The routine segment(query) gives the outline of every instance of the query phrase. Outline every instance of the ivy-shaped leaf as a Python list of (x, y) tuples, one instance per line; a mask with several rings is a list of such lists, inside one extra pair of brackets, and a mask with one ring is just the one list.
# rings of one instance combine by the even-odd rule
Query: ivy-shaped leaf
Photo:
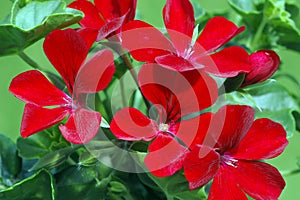
[(11, 187), (4, 190), (0, 191), (0, 199), (3, 200), (26, 200), (30, 199), (43, 200), (55, 200), (55, 191), (54, 182), (52, 176), (49, 172), (45, 170), (41, 170), (35, 174), (30, 177), (23, 180), (17, 183)]
[(6, 24), (0, 24), (0, 40), (1, 44), (0, 49), (0, 56), (12, 54), (16, 54), (37, 41), (42, 38), (55, 29), (63, 28), (76, 23), (82, 19), (83, 15), (81, 12), (70, 8), (66, 8), (66, 3), (61, 0), (47, 0), (42, 1), (36, 0), (29, 1), (19, 0), (15, 0), (12, 11), (10, 15), (11, 17), (10, 23)]
[(20, 156), (27, 159), (31, 159), (40, 158), (49, 153), (53, 151), (61, 149), (70, 146), (70, 143), (69, 143), (65, 140), (61, 134), (59, 129), (57, 125), (53, 127), (45, 130), (35, 134), (25, 139), (23, 138), (18, 138), (17, 142), (17, 146), (19, 153)]

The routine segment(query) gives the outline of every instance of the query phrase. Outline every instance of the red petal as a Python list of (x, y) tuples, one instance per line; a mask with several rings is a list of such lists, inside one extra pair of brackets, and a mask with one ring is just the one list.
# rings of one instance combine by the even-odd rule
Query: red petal
[(214, 114), (210, 113), (206, 113), (196, 117), (195, 117), (191, 119), (184, 120), (177, 123), (178, 127), (175, 134), (180, 140), (184, 142), (185, 145), (191, 148), (192, 148), (196, 145), (202, 145), (204, 142), (204, 145), (210, 146), (211, 142), (211, 138), (208, 138), (207, 132), (211, 124), (211, 120)]
[(231, 150), (229, 154), (233, 157), (237, 159), (260, 160), (264, 159), (273, 158), (281, 154), (285, 148), (287, 146), (288, 142), (286, 138), (286, 133), (283, 127), (279, 124), (268, 119), (257, 119), (253, 124), (249, 131), (241, 141), (239, 145), (235, 148)]
[(150, 153), (146, 156), (144, 161), (146, 166), (153, 175), (159, 177), (164, 177), (173, 175), (175, 173), (182, 168), (183, 164), (183, 162), (188, 152), (188, 150), (182, 146), (177, 142), (170, 136), (165, 134), (159, 134), (155, 140), (151, 143), (148, 149)]
[(248, 53), (242, 48), (237, 46), (233, 46), (224, 49), (212, 55), (211, 56), (215, 64), (212, 67), (211, 63), (205, 63), (205, 59), (204, 59), (200, 57), (197, 62), (199, 62), (205, 66), (206, 66), (205, 70), (210, 73), (217, 76), (222, 77), (224, 78), (237, 76), (240, 73), (245, 73), (250, 71), (251, 69), (251, 65), (250, 65)]
[(285, 182), (284, 180), (276, 168), (268, 164), (260, 162), (249, 162), (239, 161), (236, 170), (235, 174), (236, 180), (241, 188), (249, 195), (254, 198), (262, 200), (269, 199), (278, 199), (281, 193), (285, 186)]
[(130, 22), (123, 27), (122, 38), (122, 44), (124, 48), (128, 49), (131, 54), (136, 60), (144, 62), (149, 62), (153, 63), (156, 57), (163, 55), (168, 54), (174, 50), (171, 43), (161, 32), (152, 26), (142, 21), (136, 20)]
[(176, 81), (176, 87), (181, 88), (183, 92), (179, 94), (177, 98), (179, 99), (182, 110), (182, 115), (189, 114), (193, 112), (197, 112), (213, 105), (216, 101), (218, 97), (218, 87), (216, 81), (201, 70), (194, 70), (192, 71), (187, 71), (182, 73), (182, 74), (190, 84), (190, 88), (184, 88), (184, 81), (180, 80)]
[(194, 189), (198, 188), (206, 184), (215, 176), (218, 171), (220, 164), (220, 157), (218, 153), (217, 153), (212, 149), (208, 147), (204, 146), (195, 146), (186, 158), (183, 164), (184, 168), (184, 174), (189, 183), (189, 187), (191, 190)]
[(221, 153), (229, 150), (234, 147), (238, 145), (245, 135), (249, 130), (253, 123), (254, 117), (254, 108), (247, 106), (239, 106), (225, 106), (220, 109), (213, 117), (212, 124), (209, 130), (210, 134), (214, 137), (217, 142), (217, 147), (220, 148)]
[(195, 70), (196, 68), (193, 64), (189, 62), (190, 61), (183, 58), (173, 54), (168, 54), (166, 55), (160, 56), (155, 59), (156, 62), (163, 67), (164, 67), (171, 70), (182, 72), (186, 71)]
[(83, 109), (77, 109), (70, 117), (65, 125), (60, 125), (60, 130), (65, 139), (70, 142), (76, 144), (81, 144), (86, 143), (93, 139), (98, 132), (99, 126), (100, 128), (101, 117), (100, 113)]
[(44, 45), (44, 50), (48, 58), (52, 64), (61, 75), (63, 78), (71, 94), (73, 92), (73, 88), (76, 75), (83, 62), (87, 56), (89, 50), (86, 41), (81, 37), (79, 33), (72, 29), (68, 29), (64, 30), (56, 30), (52, 32), (45, 38)]
[(106, 22), (101, 17), (97, 9), (91, 2), (84, 0), (77, 0), (75, 1), (69, 5), (67, 6), (81, 11), (84, 13), (84, 17), (79, 23), (81, 26), (90, 28), (97, 29), (101, 28)]
[[(169, 120), (177, 121), (180, 117), (180, 106), (178, 101), (176, 97), (176, 92), (174, 89), (174, 83), (174, 79), (176, 79), (176, 72), (169, 70), (163, 68), (158, 65), (154, 64), (146, 64), (142, 66), (142, 67), (139, 73), (139, 85), (144, 96), (160, 110), (160, 114), (163, 115), (160, 119), (162, 123), (166, 122), (166, 116)], [(183, 81), (188, 82), (181, 75)], [(182, 83), (186, 88), (188, 88), (186, 84)]]
[(278, 68), (280, 64), (280, 59), (278, 55), (274, 51), (270, 50), (262, 50), (257, 52), (250, 55), (250, 60), (252, 68), (250, 72), (246, 74), (243, 86), (261, 82), (266, 80), (272, 76)]
[(225, 18), (220, 16), (216, 16), (208, 21), (197, 41), (201, 46), (209, 52), (212, 52), (216, 50), (225, 44), (234, 37), (238, 34), (245, 30), (245, 27), (241, 27), (239, 28), (233, 23)]
[(209, 193), (208, 200), (216, 200), (214, 199), (223, 200), (245, 200), (249, 199), (247, 197), (239, 186), (238, 186), (236, 181), (233, 176), (231, 171), (226, 167), (221, 166), (216, 176), (215, 176)]
[(163, 108), (169, 120), (178, 120), (182, 116), (196, 112), (212, 105), (216, 101), (218, 93), (217, 85), (213, 79), (205, 74), (195, 70), (183, 73), (181, 73), (163, 68), (161, 66), (153, 64), (144, 64), (139, 73), (139, 85), (145, 97), (154, 104), (159, 105)]
[(125, 22), (132, 21), (135, 15), (136, 5), (136, 0), (94, 0), (96, 6), (98, 10), (101, 14), (105, 20), (109, 21), (122, 16), (127, 13), (128, 13), (128, 16), (126, 18)]
[(189, 47), (193, 34), (195, 23), (194, 15), (194, 11), (192, 5), (189, 0), (167, 0), (166, 4), (163, 10), (163, 12), (164, 22), (170, 36), (174, 45), (179, 52), (182, 53)]
[[(106, 23), (104, 26), (99, 29), (98, 35), (96, 41), (99, 41), (107, 37), (112, 33), (120, 29), (123, 24), (126, 17), (126, 14), (120, 17), (115, 18)], [(113, 39), (109, 39), (112, 40), (119, 39), (115, 37), (118, 37), (118, 35), (113, 35)]]
[(64, 93), (58, 89), (52, 84), (49, 81), (42, 73), (36, 70), (31, 70), (22, 73), (15, 77), (12, 81), (8, 90), (12, 93), (18, 98), (27, 103), (35, 104), (41, 106), (45, 106), (64, 105), (70, 103), (70, 98)]
[(102, 50), (93, 55), (93, 57), (88, 60), (80, 69), (76, 78), (76, 81), (74, 89), (74, 93), (78, 94), (87, 93), (92, 93), (97, 92), (106, 88), (109, 84), (115, 71), (114, 61), (114, 57), (113, 53), (109, 50)]
[(87, 44), (89, 50), (91, 48), (93, 44), (96, 40), (98, 34), (98, 30), (97, 29), (89, 28), (80, 28), (82, 29), (78, 29), (77, 32), (82, 36), (80, 37), (84, 38)]
[(156, 122), (150, 119), (143, 114), (138, 110), (134, 108), (124, 108), (115, 114), (113, 120), (111, 121), (110, 128), (112, 132), (118, 139), (132, 141), (136, 141), (140, 140), (149, 141), (155, 137), (157, 133), (157, 126)]
[(48, 128), (57, 123), (61, 121), (66, 117), (69, 112), (69, 110), (65, 108), (61, 108), (48, 109), (44, 108), (31, 104), (26, 104), (24, 110), (21, 127), (21, 136), (25, 138), (33, 134)]

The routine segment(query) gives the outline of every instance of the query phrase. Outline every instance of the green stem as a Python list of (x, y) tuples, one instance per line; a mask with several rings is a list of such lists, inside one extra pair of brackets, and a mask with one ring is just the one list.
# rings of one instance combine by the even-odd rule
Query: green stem
[[(139, 87), (138, 78), (138, 77), (134, 69), (133, 68), (132, 64), (127, 54), (125, 54), (123, 49), (121, 49), (117, 51), (120, 56), (123, 60), (129, 71), (130, 71), (131, 75), (133, 78), (137, 86)], [(145, 98), (143, 94), (142, 94), (144, 101), (148, 109), (150, 109), (151, 106), (147, 99)]]
[(125, 98), (126, 99), (125, 89), (124, 85), (124, 81), (121, 77), (120, 81), (121, 93), (123, 107), (126, 107), (127, 106), (126, 102)]
[(132, 64), (127, 54), (125, 54), (121, 53), (120, 55), (126, 65), (130, 72), (133, 78), (137, 85), (138, 85), (138, 80), (137, 75), (134, 69), (133, 68)]
[(22, 51), (20, 52), (19, 52), (18, 56), (29, 65), (35, 69), (39, 70), (44, 71), (42, 67), (39, 66), (41, 65), (39, 65), (32, 59), (26, 54)]
[(254, 36), (250, 47), (252, 51), (253, 51), (257, 50), (260, 46), (259, 45), (261, 37), (263, 34), (264, 29), (267, 23), (267, 22), (264, 17), (263, 17), (262, 21), (259, 26), (257, 30), (255, 35)]
[(284, 176), (289, 176), (294, 175), (300, 173), (300, 168), (298, 169), (296, 169), (287, 171), (283, 171), (280, 173)]

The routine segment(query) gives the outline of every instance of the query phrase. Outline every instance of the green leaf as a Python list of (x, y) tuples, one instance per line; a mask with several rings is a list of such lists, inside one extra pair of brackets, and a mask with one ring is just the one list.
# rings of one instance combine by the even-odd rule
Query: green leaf
[(54, 126), (54, 127), (44, 130), (29, 137), (25, 139), (23, 138), (18, 138), (17, 142), (17, 146), (19, 153), (20, 156), (24, 158), (29, 159), (40, 158), (49, 153), (56, 150), (64, 148), (70, 146), (70, 144), (65, 140), (61, 134), (59, 129), (58, 126)]
[(34, 200), (55, 200), (55, 191), (54, 182), (51, 174), (45, 170), (42, 170), (35, 174), (30, 177), (23, 180), (11, 187), (1, 191), (0, 194), (0, 199), (3, 200), (29, 200), (27, 199)]
[(70, 8), (66, 8), (66, 4), (64, 1), (58, 0), (39, 1), (37, 0), (28, 2), (23, 0), (16, 0), (14, 3), (11, 15), (11, 20), (10, 24), (0, 24), (0, 40), (1, 44), (0, 49), (0, 56), (12, 54), (16, 54), (37, 41), (42, 38), (55, 29), (63, 28), (78, 22), (82, 19), (83, 15), (81, 12)]
[(80, 146), (76, 146), (78, 147), (68, 147), (51, 152), (45, 155), (37, 161), (34, 165), (29, 171), (31, 171), (38, 170), (42, 168), (51, 169), (56, 167), (62, 164), (69, 158), (70, 154), (77, 150)]
[[(196, 200), (207, 199), (206, 194), (203, 187), (192, 191), (189, 188), (188, 183), (183, 173), (183, 171), (180, 171), (175, 174), (174, 175), (163, 178), (159, 178), (154, 176), (150, 173), (146, 173), (138, 175), (141, 181), (142, 182), (146, 185), (156, 190), (160, 189), (165, 195), (171, 199), (172, 198), (176, 198), (182, 200), (188, 199), (191, 200)], [(137, 156), (132, 159), (136, 160), (140, 164), (142, 168), (146, 169), (146, 166), (142, 163), (145, 163), (143, 161), (146, 155), (146, 153), (135, 152)]]
[(248, 28), (253, 29), (251, 30), (255, 31), (255, 26), (256, 28), (258, 23), (259, 24), (263, 16), (263, 14), (257, 9), (262, 6), (259, 3), (259, 2), (252, 0), (228, 0), (229, 5), (239, 14), (243, 17), (244, 22), (248, 25)]
[(188, 184), (188, 183), (185, 178), (182, 171), (180, 171), (175, 174), (171, 176), (163, 178), (159, 178), (154, 176), (150, 173), (148, 173), (148, 175), (162, 190), (166, 195), (166, 196), (183, 200), (189, 199), (190, 200), (196, 200), (207, 199), (206, 194), (204, 190), (204, 188), (197, 189), (192, 191), (190, 191)]
[(278, 40), (277, 42), (282, 45), (293, 50), (300, 51), (300, 30), (298, 25), (297, 27), (297, 22), (299, 26), (299, 20), (300, 16), (299, 11), (299, 4), (293, 3), (286, 3), (286, 2), (282, 0), (278, 1), (272, 0), (267, 0), (264, 13), (265, 15), (265, 19), (268, 23), (274, 29), (278, 32)]
[(72, 166), (67, 169), (56, 175), (57, 185), (57, 200), (74, 199), (82, 199), (89, 200), (100, 199), (104, 199), (107, 188), (110, 179), (105, 179), (99, 180), (101, 173), (101, 169), (97, 166), (92, 167), (76, 166)]
[(0, 167), (1, 165), (0, 172), (0, 176), (6, 175), (11, 176), (11, 175), (14, 176), (18, 174), (20, 172), (21, 168), (21, 160), (19, 156), (17, 155), (17, 151), (16, 146), (11, 139), (1, 134), (0, 135)]
[(256, 108), (256, 118), (268, 118), (283, 125), (283, 126), (287, 132), (287, 137), (291, 137), (296, 130), (295, 119), (292, 112), (296, 112), (300, 113), (300, 108), (296, 101), (288, 92), (285, 88), (274, 80), (270, 80), (260, 84), (258, 84), (245, 88), (244, 91), (245, 92), (252, 97), (252, 101), (247, 98), (240, 92), (234, 92), (226, 95), (226, 99), (227, 103), (232, 104), (249, 105)]

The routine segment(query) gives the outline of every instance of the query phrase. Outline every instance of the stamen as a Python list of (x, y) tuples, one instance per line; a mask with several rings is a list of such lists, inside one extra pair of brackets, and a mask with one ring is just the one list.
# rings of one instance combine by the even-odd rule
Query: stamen
[(228, 155), (222, 155), (221, 158), (221, 164), (231, 166), (235, 168), (237, 167), (237, 164), (238, 160), (233, 158), (234, 157), (232, 157)]

